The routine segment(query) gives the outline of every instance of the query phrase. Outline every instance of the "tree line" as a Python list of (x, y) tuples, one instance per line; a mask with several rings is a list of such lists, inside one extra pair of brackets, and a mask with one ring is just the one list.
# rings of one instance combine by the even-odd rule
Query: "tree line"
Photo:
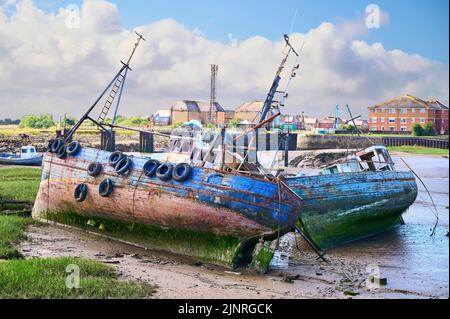
[[(23, 117), (19, 120), (14, 120), (8, 119), (0, 120), (0, 125), (18, 125), (22, 128), (47, 129), (54, 127), (57, 125), (52, 115), (48, 114), (42, 114), (40, 115), (27, 115)], [(150, 121), (146, 118), (137, 116), (127, 117), (119, 115), (116, 118), (115, 124), (121, 125), (123, 126), (138, 127), (147, 125)], [(59, 122), (59, 127), (70, 127), (76, 125), (77, 119), (73, 117), (66, 117)], [(105, 122), (112, 123), (112, 119), (110, 118), (105, 120)]]

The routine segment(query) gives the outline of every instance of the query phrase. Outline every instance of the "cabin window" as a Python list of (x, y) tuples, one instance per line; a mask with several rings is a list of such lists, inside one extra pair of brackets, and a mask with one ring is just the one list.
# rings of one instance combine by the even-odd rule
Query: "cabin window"
[(27, 153), (27, 149), (22, 149), (22, 153), (25, 154)]

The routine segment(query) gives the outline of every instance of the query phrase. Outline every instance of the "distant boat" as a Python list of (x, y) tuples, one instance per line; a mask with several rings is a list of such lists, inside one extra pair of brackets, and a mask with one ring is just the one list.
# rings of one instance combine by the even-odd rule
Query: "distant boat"
[(33, 146), (25, 146), (27, 147), (22, 147), (19, 155), (15, 154), (0, 153), (0, 165), (7, 165), (28, 166), (41, 166), (43, 159), (43, 155), (36, 152), (36, 148)]

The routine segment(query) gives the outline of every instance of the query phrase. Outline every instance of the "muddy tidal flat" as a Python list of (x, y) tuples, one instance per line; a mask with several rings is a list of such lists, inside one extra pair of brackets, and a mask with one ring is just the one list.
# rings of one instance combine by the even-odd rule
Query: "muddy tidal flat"
[[(434, 236), (430, 236), (436, 220), (430, 198), (422, 185), (418, 182), (420, 192), (417, 200), (404, 216), (406, 225), (383, 234), (329, 251), (326, 255), (327, 262), (316, 260), (316, 256), (299, 237), (292, 233), (285, 236), (267, 275), (263, 276), (230, 272), (220, 268), (201, 264), (194, 261), (141, 249), (94, 236), (77, 230), (51, 225), (29, 227), (29, 240), (21, 244), (21, 251), (28, 258), (71, 256), (87, 257), (115, 266), (122, 278), (151, 282), (158, 285), (156, 298), (215, 298), (219, 299), (278, 298), (449, 298), (449, 243), (448, 239), (449, 221), (449, 160), (438, 156), (395, 154), (393, 156), (399, 170), (407, 169), (400, 158), (407, 162), (424, 181), (436, 204), (439, 216), (439, 222)], [(372, 286), (367, 277), (374, 273), (388, 281), (386, 286)]]

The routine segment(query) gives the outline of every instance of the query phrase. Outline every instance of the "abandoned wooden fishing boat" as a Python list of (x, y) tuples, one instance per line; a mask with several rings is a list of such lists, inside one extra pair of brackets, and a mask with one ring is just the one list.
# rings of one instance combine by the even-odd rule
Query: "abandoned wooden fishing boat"
[(325, 168), (322, 175), (311, 176), (289, 177), (285, 179), (286, 184), (298, 195), (304, 199), (304, 206), (297, 227), (321, 250), (325, 250), (386, 231), (403, 223), (402, 215), (416, 201), (418, 190), (414, 174), (410, 171), (404, 172), (396, 172), (394, 164), (385, 146), (374, 146), (359, 152), (353, 157), (348, 160), (341, 161)]
[[(243, 266), (250, 266), (265, 273), (273, 256), (272, 240), (293, 230), (300, 214), (302, 200), (283, 183), (260, 174), (247, 176), (224, 170), (196, 166), (185, 157), (171, 154), (157, 154), (142, 156), (128, 156), (121, 153), (83, 147), (77, 142), (70, 142), (74, 134), (84, 121), (89, 120), (96, 124), (105, 132), (110, 132), (104, 120), (118, 93), (116, 112), (131, 58), (143, 37), (138, 34), (139, 38), (130, 57), (100, 96), (73, 128), (61, 139), (53, 140), (44, 158), (42, 179), (38, 195), (33, 208), (33, 217), (76, 226), (147, 247), (189, 256), (201, 261), (223, 265), (234, 269)], [(91, 113), (110, 87), (111, 91), (97, 120), (93, 119)]]
[(45, 154), (42, 180), (33, 211), (34, 217), (83, 227), (155, 249), (161, 249), (180, 254), (192, 256), (205, 262), (213, 262), (234, 268), (252, 263), (267, 266), (271, 258), (269, 250), (259, 251), (253, 256), (255, 247), (259, 242), (269, 241), (292, 230), (299, 216), (302, 201), (284, 185), (253, 177), (241, 176), (226, 172), (189, 166), (186, 162), (176, 165), (142, 157), (129, 157), (117, 152), (113, 153), (89, 148), (82, 148), (63, 159), (52, 153)]
[(10, 154), (0, 153), (0, 165), (6, 165), (27, 166), (41, 166), (43, 158), (43, 155), (36, 152), (36, 147), (32, 146), (21, 147), (20, 154)]

